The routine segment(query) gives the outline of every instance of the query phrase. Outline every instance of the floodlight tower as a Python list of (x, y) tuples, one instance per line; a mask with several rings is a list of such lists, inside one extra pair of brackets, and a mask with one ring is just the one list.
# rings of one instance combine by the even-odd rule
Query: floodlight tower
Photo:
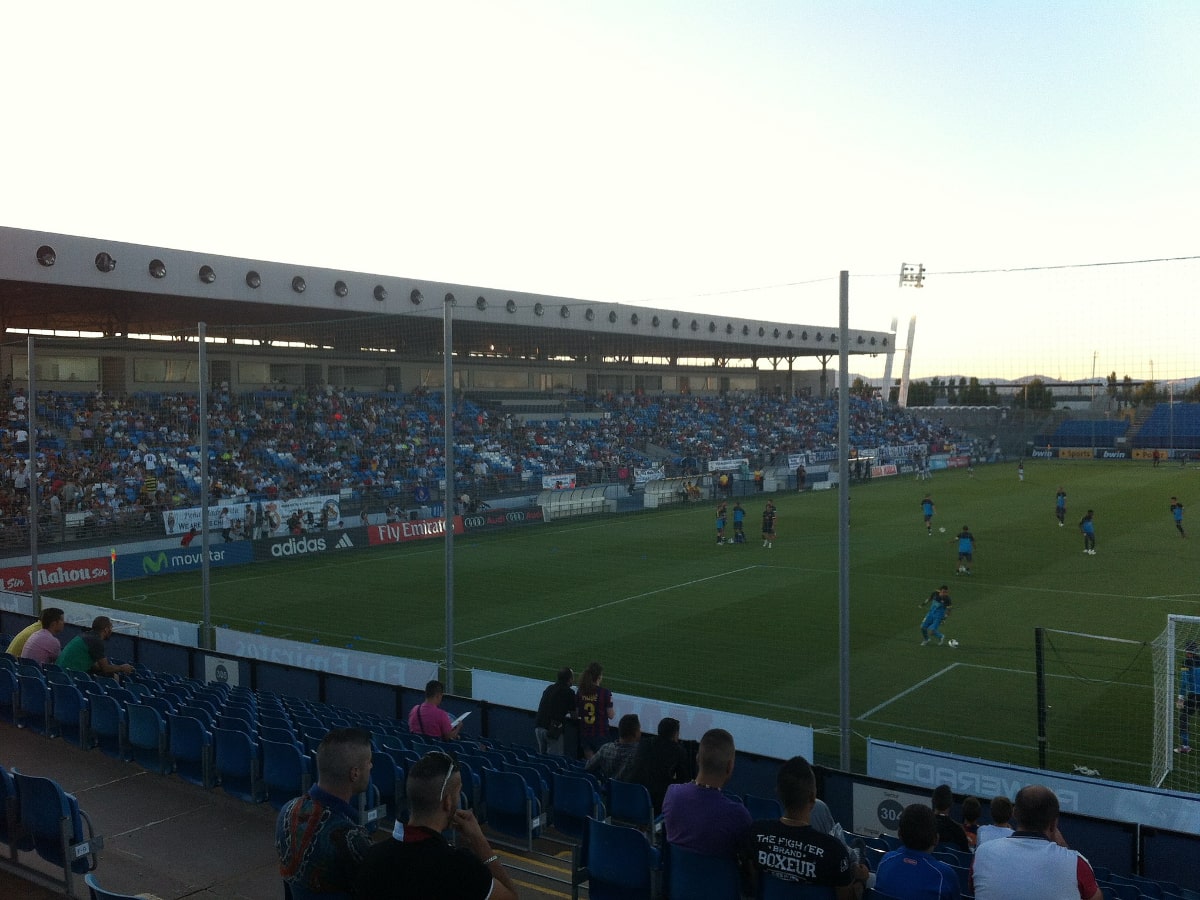
[(892, 317), (890, 328), (890, 338), (888, 350), (886, 356), (885, 369), (883, 379), (883, 398), (885, 405), (890, 395), (890, 383), (892, 379), (893, 363), (894, 363), (896, 344), (896, 335), (898, 324), (898, 318)]
[[(914, 314), (910, 319), (908, 335), (897, 405), (902, 408), (907, 407), (907, 398), (910, 376), (912, 353), (915, 331), (916, 316)], [(901, 288), (908, 285), (918, 288), (923, 287), (925, 268), (923, 264), (912, 265), (904, 263), (901, 268), (899, 284)]]

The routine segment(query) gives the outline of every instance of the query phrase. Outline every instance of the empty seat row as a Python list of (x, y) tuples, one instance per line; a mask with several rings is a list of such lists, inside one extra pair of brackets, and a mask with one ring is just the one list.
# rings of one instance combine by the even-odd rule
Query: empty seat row
[(67, 896), (73, 896), (76, 877), (94, 870), (98, 863), (98, 852), (104, 842), (95, 833), (90, 819), (74, 795), (66, 792), (52, 779), (24, 774), (14, 769), (11, 773), (0, 766), (0, 802), (3, 812), (0, 822), (0, 846), (12, 862), (21, 865), (21, 853), (31, 853), (61, 873), (61, 879)]

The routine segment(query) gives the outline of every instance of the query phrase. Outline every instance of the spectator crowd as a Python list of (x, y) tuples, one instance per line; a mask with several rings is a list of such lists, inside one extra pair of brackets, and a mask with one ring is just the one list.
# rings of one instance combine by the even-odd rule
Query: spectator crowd
[[(462, 397), (454, 404), (455, 482), (477, 499), (539, 486), (543, 475), (572, 475), (577, 483), (632, 482), (634, 468), (660, 464), (670, 475), (705, 472), (709, 460), (746, 459), (748, 466), (786, 465), (788, 455), (833, 450), (837, 439), (837, 401), (733, 393), (720, 396), (609, 394), (576, 398), (570, 411), (549, 420), (507, 411), (499, 401)], [(158, 528), (163, 512), (199, 505), (200, 404), (197, 395), (181, 393), (135, 394), (120, 398), (99, 393), (40, 392), (35, 405), (11, 386), (3, 395), (5, 422), (0, 442), (0, 542), (17, 546), (28, 539), (31, 411), (35, 417), (40, 520), (47, 540), (62, 539), (70, 523), (109, 531)], [(428, 391), (367, 393), (327, 386), (234, 394), (223, 384), (207, 396), (210, 501), (217, 505), (352, 492), (365, 504), (423, 505), (445, 475), (442, 396)], [(965, 439), (960, 432), (893, 407), (852, 398), (852, 443), (859, 447), (918, 445), (927, 453)]]

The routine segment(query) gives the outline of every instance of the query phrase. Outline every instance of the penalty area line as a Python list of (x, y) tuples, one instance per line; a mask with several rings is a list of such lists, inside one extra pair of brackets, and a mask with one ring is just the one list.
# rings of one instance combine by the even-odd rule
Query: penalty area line
[(857, 721), (864, 721), (872, 715), (893, 703), (922, 688), (926, 685), (951, 672), (961, 664), (953, 663), (881, 703), (857, 717)]
[(456, 642), (456, 646), (461, 646), (498, 637), (529, 628), (541, 626), (572, 617), (589, 613), (612, 606), (676, 590), (690, 587), (707, 581), (743, 573), (757, 568), (757, 566), (748, 566), (742, 568), (656, 589), (606, 602), (601, 604), (501, 630), (462, 641)]

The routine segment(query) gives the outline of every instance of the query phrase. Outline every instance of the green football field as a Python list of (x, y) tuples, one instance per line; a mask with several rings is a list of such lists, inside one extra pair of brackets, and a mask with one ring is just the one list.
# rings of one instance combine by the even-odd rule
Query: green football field
[[(1181, 539), (1167, 510), (1171, 494), (1190, 505), (1200, 476), (1197, 469), (1123, 462), (1026, 461), (1025, 482), (1018, 482), (1015, 464), (939, 473), (929, 482), (897, 477), (852, 487), (850, 573), (852, 751), (860, 767), (867, 736), (1032, 766), (1038, 763), (1034, 628), (1047, 628), (1048, 767), (1062, 771), (1083, 764), (1112, 779), (1146, 782), (1153, 734), (1150, 641), (1164, 629), (1168, 612), (1200, 616), (1200, 538)], [(746, 497), (747, 544), (715, 545), (712, 502), (456, 537), (454, 544), (455, 661), (459, 667), (488, 669), (549, 680), (560, 666), (602, 661), (619, 713), (621, 692), (814, 726), (819, 760), (836, 763), (838, 743), (838, 493), (774, 494), (779, 510), (775, 547), (764, 549), (758, 534), (764, 495)], [(214, 624), (375, 652), (444, 661), (445, 561), (440, 540), (211, 572), (211, 605)], [(199, 573), (118, 583), (118, 606), (195, 622), (202, 618)], [(955, 603), (943, 630), (961, 646), (920, 646), (921, 601), (939, 584), (948, 583)], [(978, 539), (972, 576), (957, 576), (954, 535), (966, 523)], [(1097, 555), (1085, 556), (1076, 523), (1088, 507), (1096, 510)], [(69, 599), (108, 604), (108, 585), (63, 593)], [(932, 537), (923, 528), (920, 500), (927, 489), (937, 505)], [(1068, 493), (1067, 527), (1059, 528), (1052, 510), (1059, 485)], [(1072, 632), (1122, 639), (1101, 641)]]

